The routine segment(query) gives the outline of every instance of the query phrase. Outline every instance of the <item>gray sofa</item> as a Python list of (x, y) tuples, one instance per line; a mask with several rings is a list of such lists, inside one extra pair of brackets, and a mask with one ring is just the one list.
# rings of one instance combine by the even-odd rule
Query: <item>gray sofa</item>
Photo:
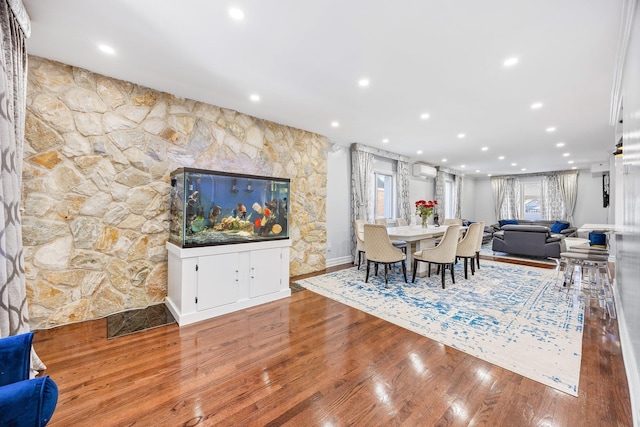
[(504, 252), (514, 254), (536, 257), (548, 257), (559, 258), (561, 254), (565, 249), (564, 235), (551, 233), (548, 227), (541, 225), (504, 225), (501, 229), (493, 234), (492, 249), (495, 252)]

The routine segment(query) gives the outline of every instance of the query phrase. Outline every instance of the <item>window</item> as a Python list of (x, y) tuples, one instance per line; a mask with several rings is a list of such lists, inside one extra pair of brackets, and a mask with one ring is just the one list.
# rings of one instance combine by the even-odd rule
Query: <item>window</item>
[(522, 192), (523, 210), (525, 219), (530, 220), (541, 220), (542, 180), (536, 180), (534, 181), (526, 181), (521, 184)]
[(380, 218), (391, 219), (395, 218), (395, 200), (394, 189), (395, 187), (394, 182), (395, 178), (393, 173), (389, 173), (375, 172), (375, 189), (376, 193), (375, 198), (374, 214), (375, 218)]

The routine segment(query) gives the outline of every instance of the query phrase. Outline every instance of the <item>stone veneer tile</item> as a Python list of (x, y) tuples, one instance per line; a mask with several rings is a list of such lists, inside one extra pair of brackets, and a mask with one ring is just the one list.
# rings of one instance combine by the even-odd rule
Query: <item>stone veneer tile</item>
[(327, 155), (328, 139), (320, 135), (252, 117), (235, 111), (175, 96), (92, 73), (86, 70), (31, 56), (29, 62), (23, 191), (25, 238), (25, 262), (32, 329), (36, 329), (96, 318), (127, 309), (145, 307), (163, 300), (167, 284), (167, 254), (164, 245), (168, 238), (169, 173), (179, 167), (192, 167), (288, 178), (292, 179), (290, 228), (292, 241), (290, 275), (298, 275), (325, 269)]

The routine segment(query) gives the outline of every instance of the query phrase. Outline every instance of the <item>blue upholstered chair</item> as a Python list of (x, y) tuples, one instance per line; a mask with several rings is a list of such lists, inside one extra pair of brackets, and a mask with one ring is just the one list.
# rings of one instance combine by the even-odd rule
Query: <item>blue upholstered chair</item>
[(0, 426), (25, 427), (44, 426), (48, 423), (52, 416), (56, 406), (58, 397), (58, 390), (55, 382), (47, 376), (29, 379), (30, 369), (30, 356), (33, 337), (33, 332), (0, 338)]

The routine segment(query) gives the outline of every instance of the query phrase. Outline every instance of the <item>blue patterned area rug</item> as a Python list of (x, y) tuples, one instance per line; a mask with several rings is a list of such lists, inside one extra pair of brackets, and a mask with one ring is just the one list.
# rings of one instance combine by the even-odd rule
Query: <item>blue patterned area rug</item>
[(416, 278), (416, 283), (404, 283), (399, 267), (389, 276), (389, 288), (385, 289), (383, 273), (365, 283), (365, 271), (352, 268), (297, 281), (298, 285), (332, 299), (368, 313), (481, 359), (577, 397), (581, 360), (584, 305), (558, 289), (555, 270), (488, 261), (484, 261), (476, 275), (465, 280), (460, 262), (455, 267), (456, 283), (452, 285), (447, 271), (446, 289), (442, 289), (439, 275), (434, 274), (429, 278)]

